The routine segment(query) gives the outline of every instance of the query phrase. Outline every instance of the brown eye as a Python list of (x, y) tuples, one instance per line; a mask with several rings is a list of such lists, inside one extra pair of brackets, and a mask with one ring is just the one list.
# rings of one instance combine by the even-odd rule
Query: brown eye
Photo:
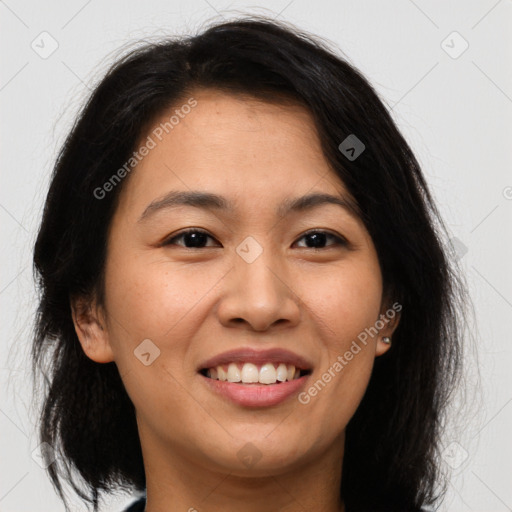
[(305, 238), (310, 245), (304, 248), (320, 249), (324, 248), (325, 244), (328, 239), (334, 240), (335, 244), (330, 245), (346, 245), (346, 241), (342, 238), (329, 232), (325, 231), (310, 231), (301, 237), (300, 240)]
[[(215, 240), (207, 232), (199, 229), (191, 228), (193, 229), (188, 229), (178, 234), (167, 240), (162, 244), (163, 246), (174, 245), (180, 245), (186, 248), (190, 248), (195, 249), (204, 248), (206, 243), (207, 243), (208, 239)], [(176, 243), (176, 241), (183, 239), (183, 243)]]
[[(162, 245), (164, 246), (177, 245), (192, 249), (199, 249), (213, 246), (207, 246), (208, 239), (216, 240), (204, 230), (194, 228), (190, 228), (181, 232), (165, 241)], [(303, 235), (299, 240), (305, 239), (307, 245), (302, 248), (321, 249), (333, 246), (346, 245), (346, 240), (341, 237), (326, 231), (316, 230), (318, 231), (311, 231)], [(335, 243), (327, 244), (329, 240)]]

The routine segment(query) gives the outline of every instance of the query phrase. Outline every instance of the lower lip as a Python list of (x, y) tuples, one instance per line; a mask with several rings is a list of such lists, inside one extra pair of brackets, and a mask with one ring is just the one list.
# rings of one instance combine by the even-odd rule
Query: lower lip
[(308, 375), (293, 380), (271, 385), (261, 384), (243, 384), (211, 379), (200, 374), (200, 376), (213, 391), (221, 395), (226, 397), (236, 404), (247, 407), (267, 407), (277, 405), (283, 402), (290, 397), (295, 394), (305, 385)]

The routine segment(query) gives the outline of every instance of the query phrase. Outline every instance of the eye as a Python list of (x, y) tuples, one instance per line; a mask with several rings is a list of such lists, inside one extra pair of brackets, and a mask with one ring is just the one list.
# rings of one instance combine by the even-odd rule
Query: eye
[(311, 247), (304, 247), (307, 248), (318, 249), (322, 249), (327, 239), (335, 240), (335, 244), (330, 245), (346, 245), (347, 241), (343, 238), (326, 231), (319, 230), (315, 230), (307, 233), (302, 236), (299, 240), (306, 239), (311, 243)]
[[(181, 245), (187, 248), (196, 249), (205, 248), (207, 243), (208, 239), (216, 240), (204, 230), (196, 228), (189, 228), (168, 239), (162, 244), (163, 246), (174, 245)], [(329, 245), (346, 245), (347, 241), (343, 238), (326, 231), (318, 230), (314, 230), (303, 235), (299, 240), (306, 239), (310, 245), (302, 248), (319, 249), (325, 248), (326, 241), (329, 239), (334, 240), (335, 243)], [(177, 243), (177, 241), (183, 239), (183, 243)]]
[(176, 244), (175, 241), (178, 240), (183, 239), (185, 248), (193, 248), (191, 249), (203, 248), (208, 238), (215, 240), (205, 231), (200, 229), (194, 228), (190, 228), (185, 230), (169, 239), (168, 239), (162, 244), (163, 246), (172, 245), (184, 245), (182, 244)]

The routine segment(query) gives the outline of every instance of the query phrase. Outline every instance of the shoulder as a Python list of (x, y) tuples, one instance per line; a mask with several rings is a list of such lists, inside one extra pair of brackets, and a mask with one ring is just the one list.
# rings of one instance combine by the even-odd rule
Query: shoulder
[(143, 497), (132, 503), (128, 508), (123, 511), (125, 512), (144, 512), (144, 510), (146, 502), (145, 498)]

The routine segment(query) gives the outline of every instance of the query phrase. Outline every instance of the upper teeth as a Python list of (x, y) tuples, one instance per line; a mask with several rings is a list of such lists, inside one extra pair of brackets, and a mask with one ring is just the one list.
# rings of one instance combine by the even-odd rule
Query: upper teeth
[(273, 384), (277, 381), (283, 382), (287, 380), (290, 381), (300, 377), (300, 370), (296, 369), (294, 365), (288, 365), (281, 363), (276, 366), (272, 363), (263, 364), (259, 369), (257, 365), (250, 363), (237, 364), (233, 362), (227, 366), (227, 372), (225, 366), (220, 365), (216, 367), (208, 369), (207, 376), (213, 379), (217, 380), (233, 382), (252, 383)]

